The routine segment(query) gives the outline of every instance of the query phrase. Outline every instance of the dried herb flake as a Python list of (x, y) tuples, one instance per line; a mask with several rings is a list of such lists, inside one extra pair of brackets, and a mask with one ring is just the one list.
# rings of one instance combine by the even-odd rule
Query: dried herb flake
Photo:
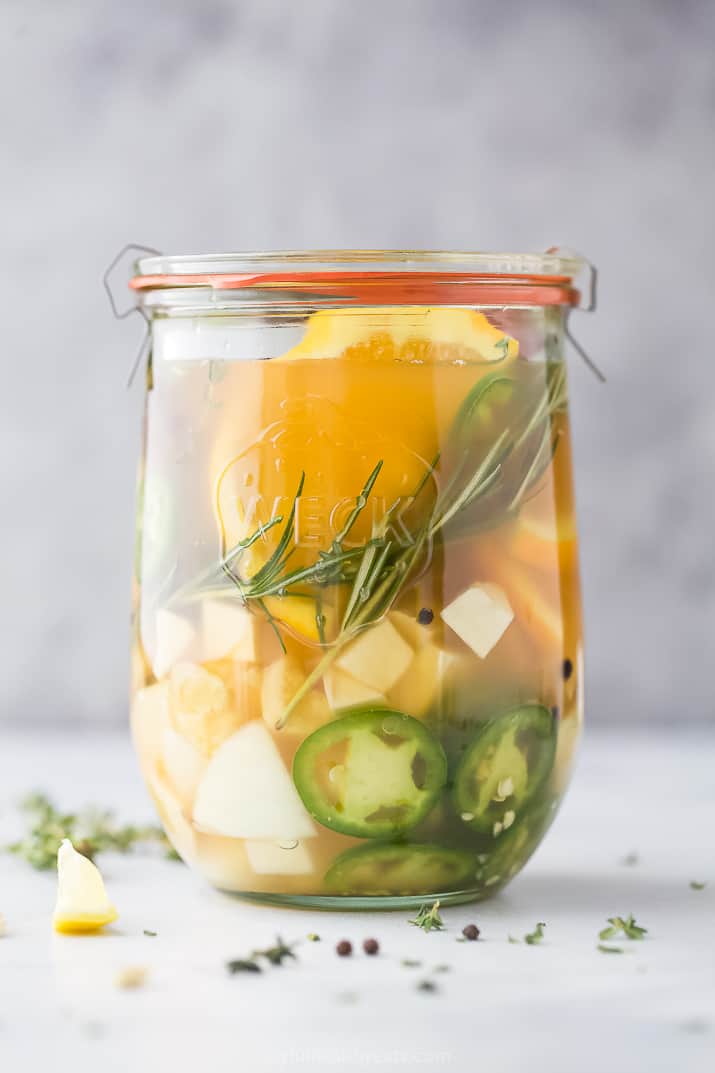
[(431, 906), (427, 904), (423, 904), (420, 908), (415, 918), (408, 921), (409, 923), (422, 929), (424, 932), (444, 930), (444, 924), (439, 912), (440, 903), (438, 899)]

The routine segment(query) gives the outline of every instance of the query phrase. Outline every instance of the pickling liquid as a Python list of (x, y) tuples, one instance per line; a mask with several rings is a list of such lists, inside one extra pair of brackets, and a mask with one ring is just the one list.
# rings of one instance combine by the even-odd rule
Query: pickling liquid
[(155, 362), (141, 471), (135, 591), (132, 728), (144, 775), (170, 840), (184, 860), (223, 890), (323, 904), (368, 898), (387, 904), (438, 896), (444, 901), (481, 897), (500, 888), (522, 867), (548, 828), (565, 788), (581, 723), (582, 660), (579, 587), (568, 415), (551, 384), (561, 364), (515, 357), (500, 363), (392, 355), (374, 342), (335, 359)]

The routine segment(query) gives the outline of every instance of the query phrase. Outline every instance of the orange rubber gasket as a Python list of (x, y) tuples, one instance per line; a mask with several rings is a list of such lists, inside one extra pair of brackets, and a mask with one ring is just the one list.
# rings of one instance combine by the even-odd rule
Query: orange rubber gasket
[(346, 303), (362, 303), (391, 305), (406, 301), (424, 304), (437, 303), (550, 306), (555, 305), (578, 306), (581, 296), (569, 276), (512, 274), (480, 275), (463, 273), (377, 272), (320, 272), (312, 273), (233, 274), (229, 273), (141, 275), (131, 279), (129, 285), (135, 291), (190, 287), (209, 287), (216, 290), (234, 290), (248, 288), (260, 288), (280, 290), (308, 289), (313, 294), (342, 297)]

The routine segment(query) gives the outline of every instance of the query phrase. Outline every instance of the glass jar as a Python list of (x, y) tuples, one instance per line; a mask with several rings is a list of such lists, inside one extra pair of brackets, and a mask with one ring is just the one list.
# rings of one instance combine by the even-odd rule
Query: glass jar
[(445, 903), (478, 899), (497, 891), (520, 870), (548, 829), (568, 781), (582, 719), (581, 617), (564, 343), (568, 310), (581, 303), (576, 279), (586, 266), (578, 257), (369, 251), (145, 258), (131, 283), (151, 331), (144, 447), (140, 468), (133, 640), (132, 728), (142, 770), (169, 837), (183, 859), (219, 888), (266, 901), (325, 907), (408, 907), (437, 896)]

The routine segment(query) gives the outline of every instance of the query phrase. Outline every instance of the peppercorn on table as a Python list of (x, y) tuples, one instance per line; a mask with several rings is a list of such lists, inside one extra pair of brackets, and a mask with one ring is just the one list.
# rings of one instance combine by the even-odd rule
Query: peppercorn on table
[[(4, 1070), (53, 1068), (94, 1071), (284, 1070), (472, 1070), (601, 1073), (605, 1067), (621, 1073), (699, 1073), (711, 1069), (715, 1046), (715, 861), (711, 832), (715, 826), (714, 735), (711, 729), (635, 732), (591, 731), (580, 757), (580, 771), (549, 839), (509, 889), (486, 903), (441, 907), (442, 930), (413, 927), (414, 911), (331, 913), (254, 905), (217, 892), (184, 866), (148, 849), (125, 856), (105, 852), (96, 858), (119, 918), (97, 935), (61, 935), (51, 929), (57, 877), (8, 854), (0, 855), (0, 907), (6, 930), (0, 941), (0, 1066)], [(121, 820), (152, 820), (126, 736), (45, 737), (40, 751), (35, 737), (4, 734), (0, 837), (4, 843), (18, 836), (22, 823), (14, 804), (29, 788), (41, 788), (67, 810), (90, 802), (115, 809)], [(229, 972), (226, 963), (252, 961), (261, 969)], [(461, 934), (470, 923), (480, 928), (477, 942)], [(335, 947), (346, 940), (353, 952), (339, 957)], [(378, 942), (377, 954), (362, 949), (367, 938)]]

